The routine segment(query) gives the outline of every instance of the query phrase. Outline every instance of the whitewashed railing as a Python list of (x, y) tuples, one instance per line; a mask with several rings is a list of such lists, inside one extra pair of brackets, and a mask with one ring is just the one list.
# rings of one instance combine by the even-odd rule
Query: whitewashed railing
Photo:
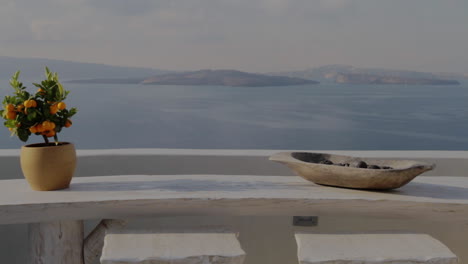
[[(238, 217), (224, 216), (207, 216), (167, 217), (148, 219), (141, 219), (130, 224), (140, 227), (146, 225), (150, 226), (157, 225), (168, 227), (210, 225), (222, 225), (234, 227), (243, 233), (241, 239), (248, 255), (245, 263), (293, 263), (297, 260), (296, 248), (293, 235), (294, 231), (333, 232), (416, 232), (427, 233), (440, 240), (463, 260), (468, 258), (468, 247), (465, 240), (468, 235), (468, 222), (458, 221), (456, 225), (450, 224), (451, 210), (438, 215), (447, 215), (447, 221), (429, 219), (405, 218), (389, 215), (381, 216), (377, 215), (362, 217), (358, 215), (350, 215), (346, 217), (320, 216), (319, 225), (315, 227), (297, 227), (292, 225), (291, 215)], [(120, 149), (116, 150), (80, 150), (76, 177), (87, 176), (128, 175), (142, 174), (151, 175), (198, 174), (247, 175), (293, 175), (291, 171), (282, 165), (268, 161), (267, 157), (278, 151), (274, 150), (192, 150), (170, 149)], [(366, 157), (385, 157), (408, 158), (437, 163), (437, 168), (425, 176), (468, 176), (468, 152), (460, 151), (324, 151), (324, 152)], [(0, 255), (5, 263), (25, 263), (27, 233), (24, 225), (5, 225), (0, 227)], [(2, 169), (2, 179), (21, 178), (17, 150), (0, 150), (0, 165)], [(89, 220), (86, 231), (97, 223)], [(260, 244), (264, 245), (252, 251), (252, 246)]]

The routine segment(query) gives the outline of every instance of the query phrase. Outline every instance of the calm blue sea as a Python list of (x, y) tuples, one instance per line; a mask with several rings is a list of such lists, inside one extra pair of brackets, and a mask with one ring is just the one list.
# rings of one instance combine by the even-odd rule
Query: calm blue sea
[[(303, 86), (273, 87), (164, 86), (81, 84), (65, 84), (66, 89), (71, 91), (67, 105), (80, 108), (72, 127), (64, 130), (59, 136), (61, 140), (74, 142), (81, 149), (124, 148), (190, 148), (265, 149), (378, 150), (468, 150), (468, 82), (458, 86), (445, 86), (339, 85), (326, 84)], [(0, 148), (18, 148), (24, 144), (16, 138), (10, 138), (8, 129), (0, 127)], [(0, 81), (0, 97), (12, 92), (7, 81)], [(41, 142), (41, 138), (35, 137), (30, 142)]]

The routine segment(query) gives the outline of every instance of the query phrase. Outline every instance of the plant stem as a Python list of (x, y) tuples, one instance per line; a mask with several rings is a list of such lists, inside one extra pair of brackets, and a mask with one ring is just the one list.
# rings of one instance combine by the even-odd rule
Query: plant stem
[(54, 136), (55, 145), (58, 146), (59, 142), (58, 144), (58, 138), (56, 133)]
[(45, 141), (45, 142), (48, 146), (49, 142), (49, 140), (48, 139), (44, 134), (43, 137)]

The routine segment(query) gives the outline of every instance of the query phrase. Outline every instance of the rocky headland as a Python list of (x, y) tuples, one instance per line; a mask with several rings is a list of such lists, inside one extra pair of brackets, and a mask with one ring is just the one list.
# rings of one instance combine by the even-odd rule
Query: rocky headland
[(449, 80), (429, 78), (414, 78), (394, 76), (390, 76), (371, 74), (353, 74), (349, 73), (347, 74), (339, 73), (334, 76), (335, 83), (348, 84), (383, 84), (406, 85), (459, 85), (460, 83), (455, 80)]

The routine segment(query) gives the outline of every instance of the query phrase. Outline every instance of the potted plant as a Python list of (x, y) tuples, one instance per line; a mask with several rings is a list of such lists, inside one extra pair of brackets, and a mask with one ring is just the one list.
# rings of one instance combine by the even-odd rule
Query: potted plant
[(33, 190), (47, 191), (67, 188), (71, 181), (76, 165), (76, 155), (74, 145), (68, 142), (59, 142), (58, 133), (72, 125), (71, 117), (77, 113), (77, 108), (68, 109), (64, 101), (70, 91), (65, 91), (62, 85), (59, 81), (57, 73), (52, 73), (46, 66), (45, 71), (46, 79), (41, 82), (32, 84), (38, 88), (37, 92), (32, 94), (26, 91), (26, 87), (18, 80), (20, 72), (16, 72), (9, 82), (14, 91), (13, 96), (5, 96), (0, 114), (5, 120), (4, 124), (11, 132), (11, 136), (16, 136), (25, 143), (33, 134), (43, 138), (44, 143), (26, 145), (21, 148), (20, 160), (23, 173)]

